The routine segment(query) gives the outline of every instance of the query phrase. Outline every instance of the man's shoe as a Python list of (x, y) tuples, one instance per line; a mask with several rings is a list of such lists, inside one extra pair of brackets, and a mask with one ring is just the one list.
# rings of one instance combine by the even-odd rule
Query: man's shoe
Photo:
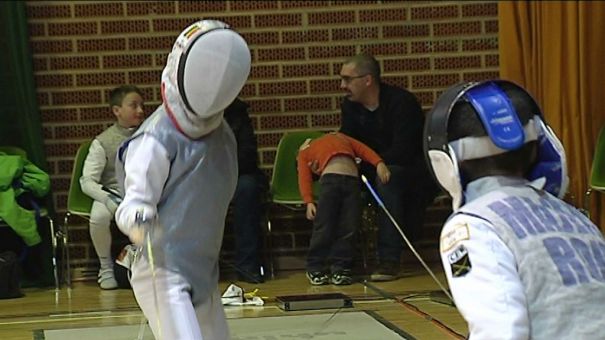
[(118, 284), (114, 276), (114, 273), (113, 268), (104, 268), (99, 271), (98, 278), (98, 282), (101, 289), (108, 290), (116, 289), (118, 288)]
[(370, 276), (371, 281), (380, 282), (396, 280), (398, 276), (400, 268), (399, 264), (394, 262), (382, 262), (378, 267)]
[(350, 270), (342, 270), (332, 273), (330, 280), (332, 284), (337, 285), (351, 285), (353, 280), (351, 276), (351, 274)]
[(324, 272), (317, 271), (315, 272), (307, 272), (306, 275), (309, 281), (312, 285), (325, 285), (329, 283), (330, 279), (328, 275)]

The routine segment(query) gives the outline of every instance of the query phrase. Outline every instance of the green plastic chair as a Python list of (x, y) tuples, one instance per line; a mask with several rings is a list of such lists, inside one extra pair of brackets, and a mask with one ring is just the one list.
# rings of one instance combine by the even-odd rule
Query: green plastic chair
[[(300, 131), (296, 132), (288, 132), (283, 136), (278, 144), (269, 191), (270, 203), (276, 204), (290, 209), (300, 211), (305, 209), (304, 202), (298, 188), (298, 177), (296, 160), (298, 153), (298, 149), (307, 138), (316, 139), (324, 134), (319, 131)], [(267, 226), (265, 236), (265, 252), (269, 266), (270, 275), (274, 278), (274, 263), (272, 253), (272, 234), (271, 219), (267, 215)], [(317, 196), (319, 187), (317, 181), (313, 185), (314, 196)]]
[[(71, 216), (74, 215), (89, 220), (91, 208), (93, 203), (93, 199), (87, 195), (83, 193), (80, 183), (84, 162), (88, 154), (92, 140), (89, 140), (80, 145), (75, 157), (71, 176), (67, 202), (67, 211), (65, 215), (64, 222), (65, 231), (64, 236), (64, 241), (67, 245), (68, 239), (69, 221)], [(66, 263), (67, 283), (71, 287), (70, 261), (68, 247), (66, 247), (66, 251), (64, 253)]]
[(587, 190), (585, 194), (584, 209), (588, 216), (590, 216), (590, 196), (593, 191), (605, 192), (605, 126), (602, 127), (598, 136), (597, 142), (594, 153), (590, 177)]
[[(318, 131), (299, 131), (297, 132), (288, 132), (283, 136), (278, 145), (274, 164), (270, 190), (271, 194), (271, 199), (273, 203), (282, 205), (289, 208), (298, 209), (304, 202), (300, 193), (298, 185), (298, 177), (296, 160), (299, 148), (307, 138), (315, 139), (322, 136), (325, 133)], [(313, 187), (314, 197), (318, 192), (318, 182), (314, 182)]]
[(87, 156), (92, 141), (88, 141), (80, 145), (75, 158), (71, 176), (67, 202), (67, 215), (76, 215), (85, 218), (89, 218), (93, 202), (93, 199), (89, 196), (83, 193), (80, 183), (80, 178), (82, 174), (84, 162)]

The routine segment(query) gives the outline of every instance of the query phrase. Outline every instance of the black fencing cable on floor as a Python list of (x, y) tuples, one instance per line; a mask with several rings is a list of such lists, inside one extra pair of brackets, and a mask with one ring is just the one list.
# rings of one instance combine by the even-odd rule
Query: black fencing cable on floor
[(426, 320), (434, 324), (449, 335), (456, 339), (467, 339), (467, 337), (459, 333), (452, 329), (447, 326), (442, 322), (429, 314), (422, 311), (417, 307), (405, 301), (405, 299), (418, 296), (424, 295), (420, 293), (416, 293), (402, 299), (398, 298), (393, 294), (386, 292), (383, 290), (368, 282), (362, 282), (365, 286), (373, 290), (378, 294), (384, 298), (393, 300), (397, 302), (411, 311), (421, 316)]

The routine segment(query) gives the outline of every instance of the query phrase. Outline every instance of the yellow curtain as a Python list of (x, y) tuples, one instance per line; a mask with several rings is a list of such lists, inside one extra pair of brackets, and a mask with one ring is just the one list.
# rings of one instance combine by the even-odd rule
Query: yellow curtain
[[(523, 86), (534, 96), (541, 106), (547, 121), (561, 140), (566, 150), (570, 183), (567, 200), (579, 207), (583, 206), (584, 194), (587, 189), (597, 136), (605, 120), (605, 1), (500, 1), (498, 5), (500, 78), (512, 80)], [(605, 193), (594, 192), (591, 197), (591, 219), (605, 232)]]

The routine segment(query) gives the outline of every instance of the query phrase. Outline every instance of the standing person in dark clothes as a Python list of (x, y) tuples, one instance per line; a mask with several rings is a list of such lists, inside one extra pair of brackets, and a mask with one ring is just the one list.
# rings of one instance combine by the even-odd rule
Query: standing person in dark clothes
[(261, 244), (261, 221), (263, 205), (263, 200), (268, 189), (268, 180), (265, 175), (258, 167), (258, 156), (257, 143), (252, 124), (248, 112), (249, 105), (237, 97), (225, 110), (224, 117), (234, 133), (237, 144), (237, 155), (239, 172), (236, 190), (232, 203), (234, 215), (233, 222), (235, 241), (235, 266), (239, 279), (251, 283), (264, 283), (263, 275), (260, 271), (261, 265), (259, 251)]

